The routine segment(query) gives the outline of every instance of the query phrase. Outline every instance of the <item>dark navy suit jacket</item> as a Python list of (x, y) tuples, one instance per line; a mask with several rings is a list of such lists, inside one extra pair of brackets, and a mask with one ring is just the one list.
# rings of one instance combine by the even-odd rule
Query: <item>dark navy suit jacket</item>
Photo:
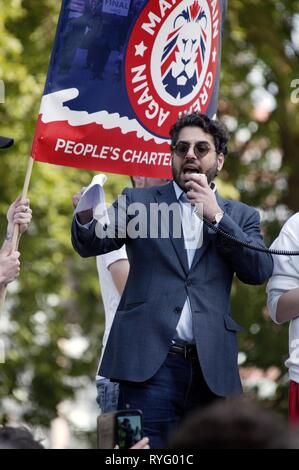
[[(194, 333), (198, 355), (204, 377), (210, 389), (217, 395), (224, 396), (239, 393), (241, 389), (237, 360), (238, 351), (236, 333), (242, 329), (231, 316), (230, 303), (230, 292), (234, 273), (242, 282), (250, 284), (262, 284), (272, 275), (273, 263), (271, 255), (241, 247), (215, 233), (204, 225), (203, 243), (201, 248), (197, 249), (190, 270), (188, 266), (187, 256), (183, 238), (174, 238), (171, 229), (169, 238), (120, 238), (117, 233), (114, 238), (98, 238), (95, 233), (95, 220), (88, 229), (80, 227), (74, 218), (72, 229), (72, 241), (74, 247), (82, 257), (100, 255), (119, 248), (125, 243), (130, 264), (129, 277), (117, 311), (109, 337), (100, 370), (101, 375), (112, 379), (141, 382), (147, 380), (155, 374), (165, 360), (175, 332), (186, 297), (189, 296), (192, 312)], [(219, 227), (241, 240), (264, 246), (260, 230), (259, 214), (256, 210), (242, 203), (223, 199), (217, 194), (218, 205), (225, 211)], [(123, 193), (127, 199), (127, 204), (142, 202), (148, 210), (151, 203), (165, 203), (169, 205), (176, 201), (173, 183), (164, 186), (144, 189), (125, 189)], [(126, 226), (132, 217), (124, 212), (123, 218)], [(110, 209), (117, 210), (117, 201)]]

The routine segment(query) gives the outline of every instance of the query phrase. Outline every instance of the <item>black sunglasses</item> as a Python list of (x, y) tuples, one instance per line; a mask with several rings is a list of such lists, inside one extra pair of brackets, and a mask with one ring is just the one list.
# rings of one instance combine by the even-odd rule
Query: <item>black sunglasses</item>
[[(197, 158), (200, 159), (204, 157), (208, 154), (211, 149), (211, 147), (207, 142), (203, 142), (199, 141), (194, 144), (194, 153)], [(192, 144), (188, 142), (183, 141), (179, 141), (176, 145), (172, 147), (172, 149), (177, 155), (178, 156), (182, 158), (185, 158)]]

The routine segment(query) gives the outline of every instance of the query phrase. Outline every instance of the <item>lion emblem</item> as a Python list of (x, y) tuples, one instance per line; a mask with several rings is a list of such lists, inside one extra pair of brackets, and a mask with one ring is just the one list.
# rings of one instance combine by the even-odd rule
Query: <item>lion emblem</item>
[(161, 70), (162, 82), (167, 93), (177, 99), (181, 99), (190, 94), (198, 82), (205, 58), (207, 45), (207, 18), (203, 9), (199, 4), (196, 0), (178, 15), (173, 22), (173, 30), (168, 36), (163, 52), (161, 63)]

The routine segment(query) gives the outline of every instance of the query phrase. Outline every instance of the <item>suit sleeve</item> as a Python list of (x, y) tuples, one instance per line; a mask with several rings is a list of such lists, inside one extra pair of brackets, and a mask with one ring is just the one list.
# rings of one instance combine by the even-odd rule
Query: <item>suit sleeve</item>
[(127, 210), (129, 191), (131, 190), (126, 189), (123, 192), (121, 197), (110, 206), (108, 213), (110, 224), (103, 225), (95, 219), (87, 228), (80, 225), (75, 215), (72, 222), (71, 235), (72, 243), (75, 250), (83, 257), (88, 257), (100, 255), (108, 253), (114, 250), (119, 250), (126, 242)]
[[(232, 240), (229, 240), (220, 234), (217, 235), (217, 247), (219, 251), (227, 260), (231, 265), (237, 276), (243, 282), (249, 284), (263, 284), (272, 275), (273, 267), (273, 260), (270, 254), (243, 247)], [(265, 247), (260, 230), (260, 220), (259, 213), (253, 209), (247, 212), (245, 217), (245, 210), (239, 226), (228, 214), (225, 214), (219, 224), (219, 228), (241, 241), (262, 247)]]

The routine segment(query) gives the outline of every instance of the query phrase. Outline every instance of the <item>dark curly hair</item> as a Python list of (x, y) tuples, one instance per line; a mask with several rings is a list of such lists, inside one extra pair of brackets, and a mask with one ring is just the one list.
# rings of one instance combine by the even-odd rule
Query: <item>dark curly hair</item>
[(298, 434), (298, 428), (290, 429), (283, 417), (251, 400), (244, 397), (233, 397), (224, 400), (220, 400), (209, 406), (204, 409), (195, 410), (185, 421), (179, 428), (173, 438), (168, 448), (173, 449), (293, 449), (298, 449), (299, 445)]
[(212, 135), (217, 153), (222, 153), (225, 157), (227, 154), (227, 144), (229, 136), (226, 128), (224, 124), (219, 121), (210, 119), (209, 117), (204, 114), (197, 112), (193, 112), (195, 113), (184, 114), (180, 116), (171, 128), (169, 133), (171, 138), (171, 150), (172, 152), (177, 142), (178, 136), (181, 130), (185, 127), (193, 126), (198, 127), (208, 134)]
[(40, 442), (36, 441), (30, 431), (26, 428), (22, 427), (16, 428), (8, 426), (0, 426), (0, 449), (45, 449)]

